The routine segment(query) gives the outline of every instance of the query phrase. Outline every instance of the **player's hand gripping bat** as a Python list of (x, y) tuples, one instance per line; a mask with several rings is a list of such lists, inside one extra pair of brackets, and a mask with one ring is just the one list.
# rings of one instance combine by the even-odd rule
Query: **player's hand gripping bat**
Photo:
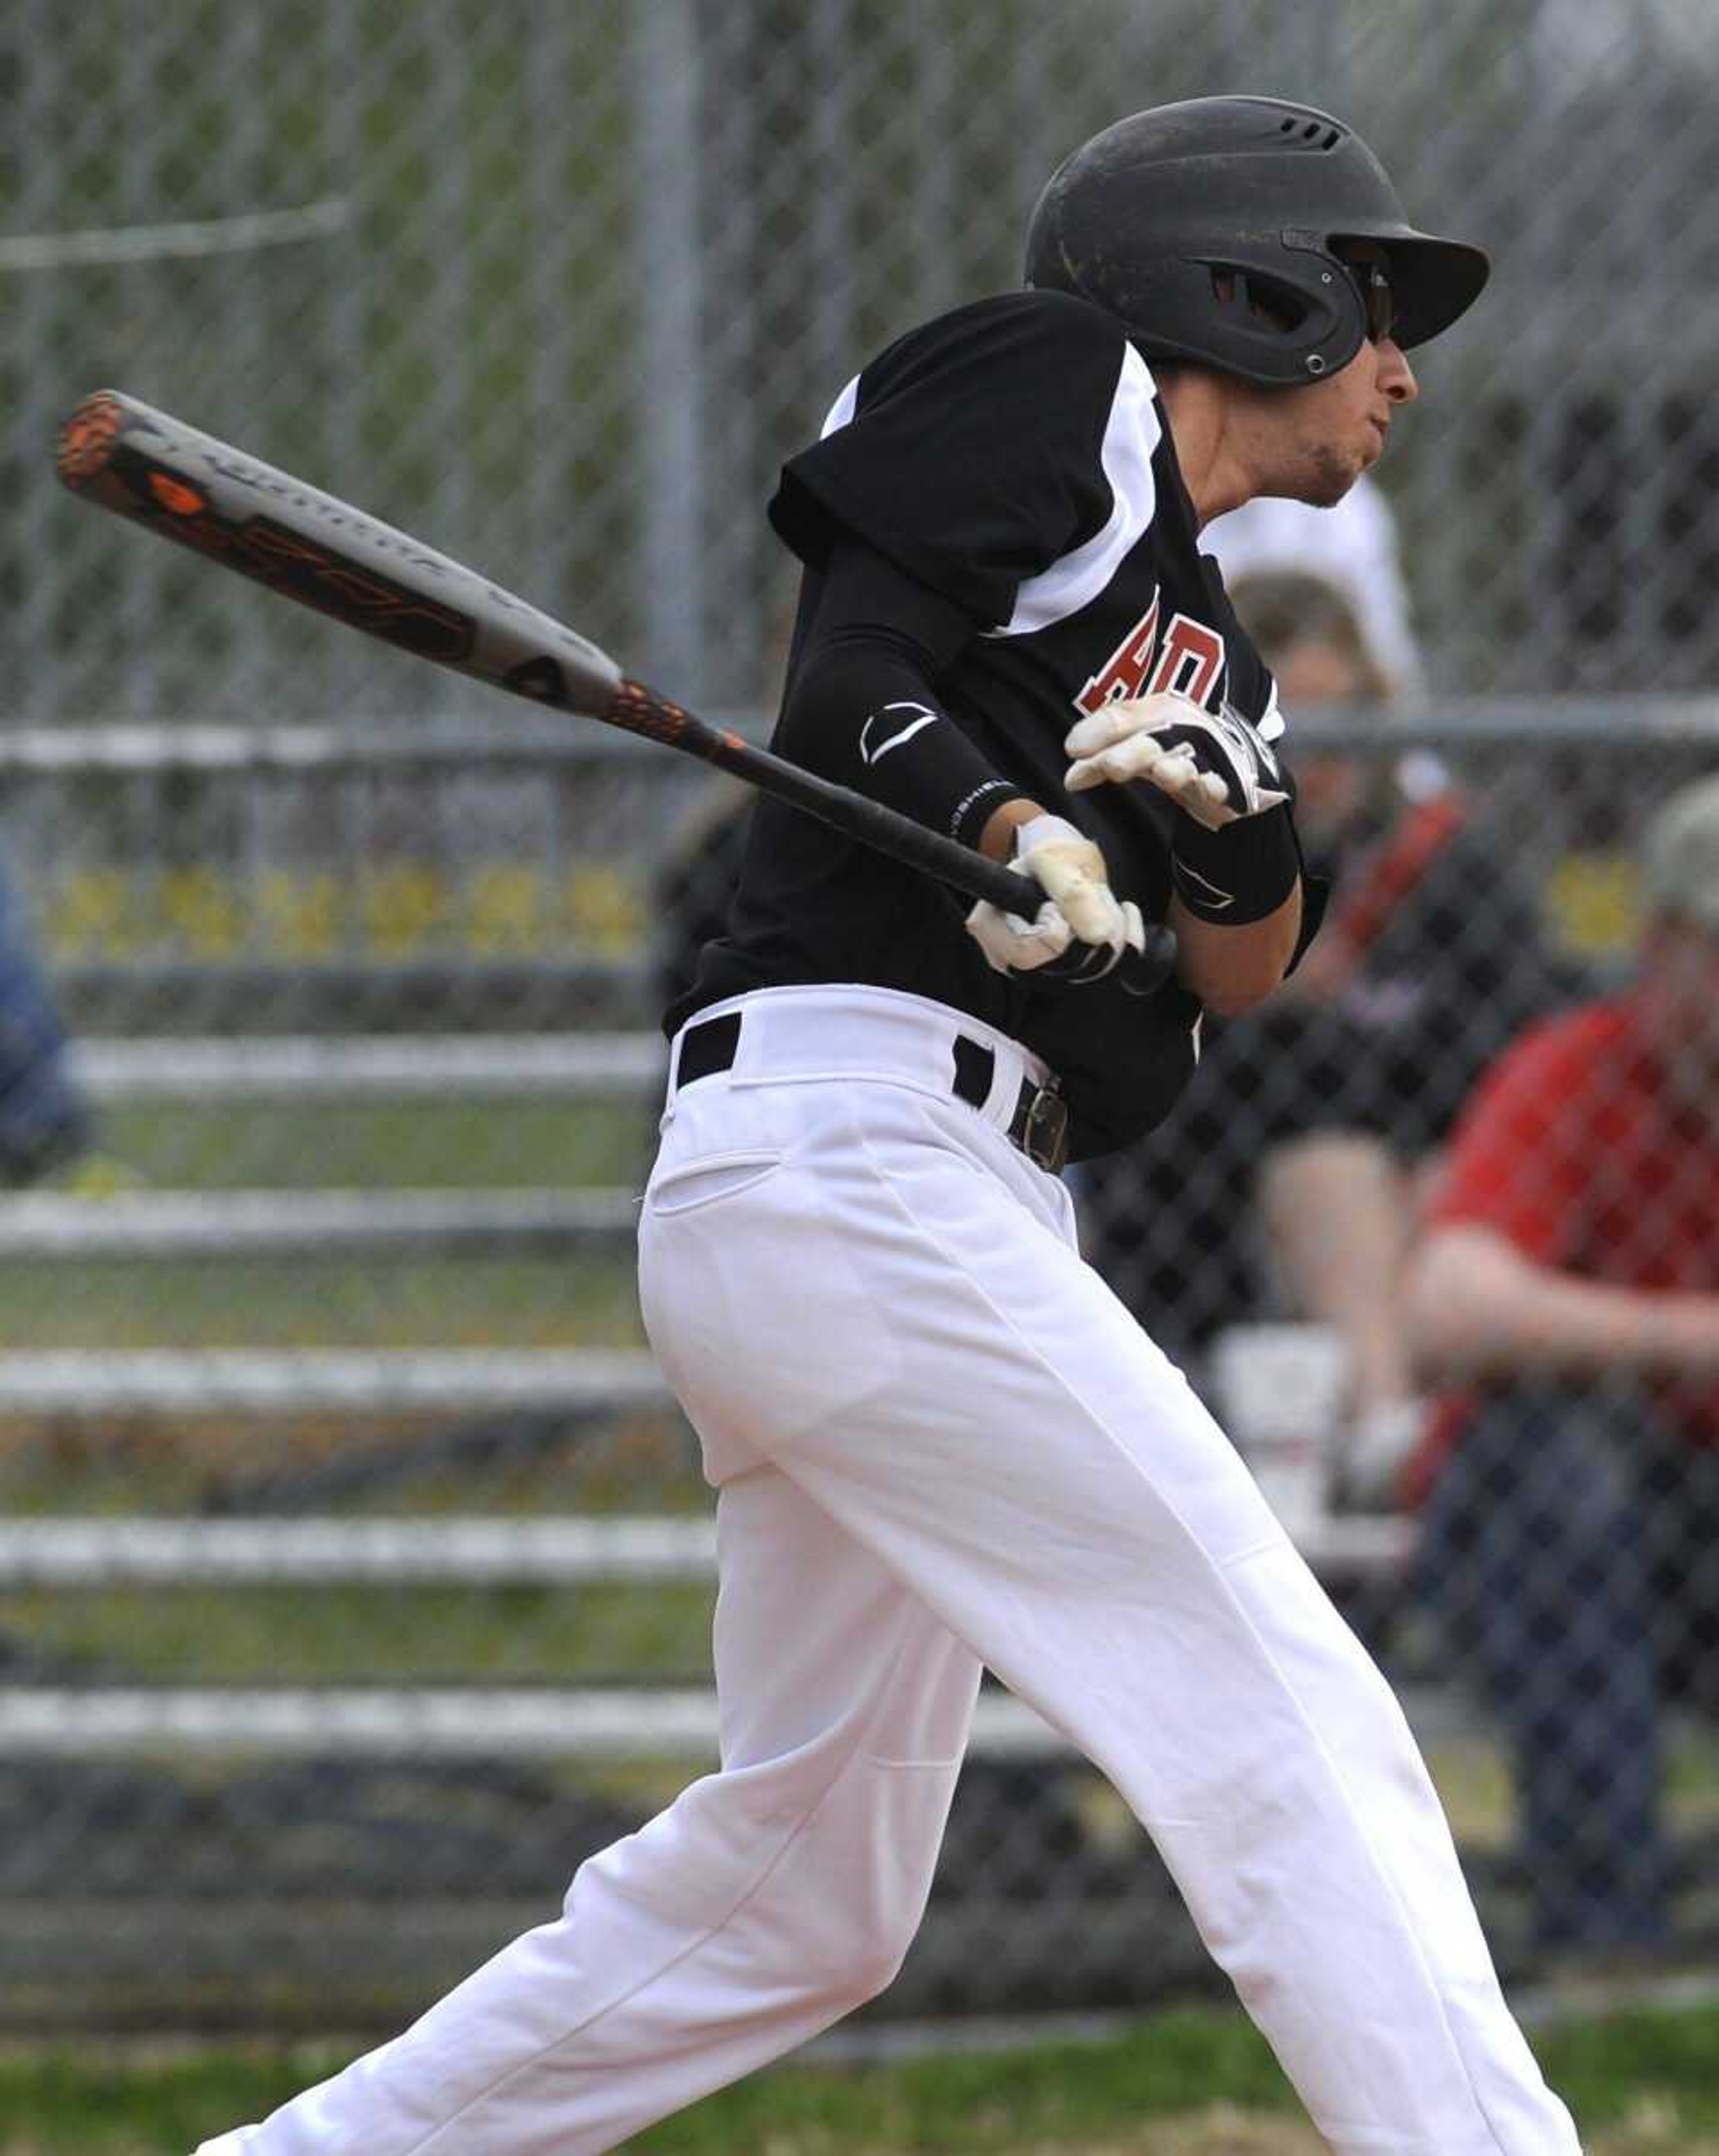
[[(362, 511), (128, 396), (106, 389), (84, 398), (64, 424), (58, 441), (58, 474), (70, 490), (223, 565), (362, 632), (538, 704), (596, 719), (698, 757), (967, 896), (1030, 916), (1038, 901), (1023, 898), (1020, 875), (878, 803), (713, 726), (633, 679), (597, 645), (485, 578)], [(1169, 974), (1176, 953), (1170, 932), (1152, 925), (1143, 952), (1127, 954), (1128, 986), (1147, 993)]]

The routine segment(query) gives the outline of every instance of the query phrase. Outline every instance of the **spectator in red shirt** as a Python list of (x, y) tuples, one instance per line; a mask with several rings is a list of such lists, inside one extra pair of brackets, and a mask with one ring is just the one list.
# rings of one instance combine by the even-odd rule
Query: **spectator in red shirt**
[(1670, 1869), (1662, 1819), (1665, 1704), (1673, 1697), (1719, 1702), (1719, 776), (1681, 789), (1649, 825), (1642, 860), (1646, 921), (1634, 987), (1533, 1028), (1492, 1067), (1463, 1116), (1407, 1286), (1407, 1323), (1423, 1368), (1447, 1387), (1410, 1493), (1424, 1500), (1424, 1574), (1451, 1642), (1472, 1653), (1511, 1737), (1521, 1798), (1524, 1857), (1542, 1944), (1578, 1950), (1652, 1946), (1665, 1928)]

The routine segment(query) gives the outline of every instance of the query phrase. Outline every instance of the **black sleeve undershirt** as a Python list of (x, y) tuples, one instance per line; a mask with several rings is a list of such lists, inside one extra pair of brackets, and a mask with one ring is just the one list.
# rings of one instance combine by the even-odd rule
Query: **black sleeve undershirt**
[(857, 536), (838, 530), (821, 571), (808, 571), (782, 716), (779, 744), (793, 760), (972, 846), (997, 808), (1024, 796), (1024, 789), (1000, 776), (938, 699), (937, 683), (977, 632), (978, 624), (966, 609), (924, 586)]

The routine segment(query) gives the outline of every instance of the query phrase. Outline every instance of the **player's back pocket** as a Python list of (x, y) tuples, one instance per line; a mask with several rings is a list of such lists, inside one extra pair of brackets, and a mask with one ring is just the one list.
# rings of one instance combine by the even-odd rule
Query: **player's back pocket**
[(654, 1174), (646, 1189), (644, 1201), (647, 1209), (660, 1217), (673, 1217), (689, 1213), (754, 1188), (780, 1168), (783, 1155), (774, 1150), (750, 1149), (704, 1155)]

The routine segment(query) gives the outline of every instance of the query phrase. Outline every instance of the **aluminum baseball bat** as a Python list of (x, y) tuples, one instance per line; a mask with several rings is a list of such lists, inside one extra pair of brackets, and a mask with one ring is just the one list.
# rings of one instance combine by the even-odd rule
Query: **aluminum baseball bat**
[[(359, 631), (536, 704), (599, 721), (699, 757), (962, 893), (1022, 913), (1019, 874), (877, 802), (700, 720), (678, 703), (632, 678), (598, 645), (480, 574), (364, 511), (128, 395), (106, 388), (82, 398), (59, 429), (56, 463), (61, 481), (81, 497)], [(1146, 993), (1167, 977), (1176, 957), (1172, 932), (1152, 923), (1144, 952), (1126, 957), (1130, 988)]]

